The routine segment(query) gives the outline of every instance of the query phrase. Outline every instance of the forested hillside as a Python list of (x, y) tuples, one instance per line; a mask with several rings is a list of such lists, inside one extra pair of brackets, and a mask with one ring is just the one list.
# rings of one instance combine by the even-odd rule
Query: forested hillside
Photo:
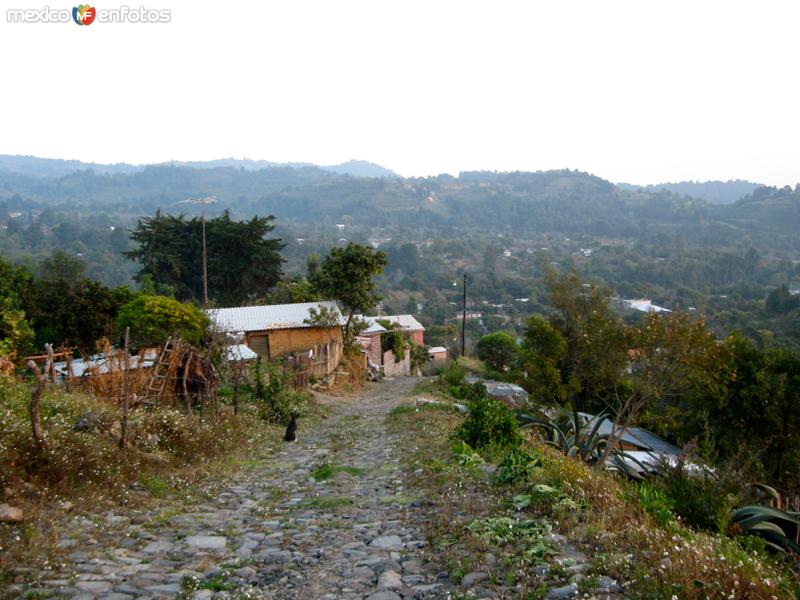
[(619, 297), (643, 297), (668, 308), (690, 308), (711, 318), (711, 324), (722, 334), (740, 328), (753, 337), (797, 342), (800, 331), (797, 309), (766, 311), (766, 296), (784, 286), (791, 297), (800, 287), (800, 188), (759, 188), (732, 204), (715, 204), (664, 189), (617, 186), (597, 176), (578, 171), (510, 172), (468, 172), (424, 178), (354, 177), (311, 166), (245, 167), (166, 165), (113, 173), (90, 169), (55, 175), (73, 163), (62, 162), (32, 171), (37, 162), (5, 161), (4, 166), (21, 172), (0, 171), (0, 250), (5, 258), (28, 265), (33, 271), (57, 249), (84, 260), (87, 276), (109, 286), (131, 284), (136, 267), (123, 253), (131, 249), (130, 233), (140, 219), (156, 213), (199, 217), (199, 207), (175, 203), (185, 199), (216, 195), (218, 202), (205, 208), (209, 219), (228, 211), (233, 219), (275, 216), (275, 235), (284, 241), (285, 270), (291, 277), (303, 277), (307, 258), (350, 240), (387, 249), (391, 263), (381, 281), (387, 311), (417, 312), (428, 326), (440, 326), (446, 318), (453, 318), (460, 291), (452, 286), (466, 270), (470, 277), (470, 304), (483, 316), (471, 325), (474, 337), (497, 327), (519, 328), (520, 318), (542, 308), (541, 267), (544, 261), (605, 284)]
[(663, 189), (684, 196), (690, 196), (702, 199), (711, 204), (731, 204), (753, 192), (756, 188), (761, 187), (761, 184), (743, 180), (731, 180), (727, 181), (691, 181), (673, 182), (640, 186), (623, 183), (616, 184), (623, 189), (643, 189), (649, 191)]

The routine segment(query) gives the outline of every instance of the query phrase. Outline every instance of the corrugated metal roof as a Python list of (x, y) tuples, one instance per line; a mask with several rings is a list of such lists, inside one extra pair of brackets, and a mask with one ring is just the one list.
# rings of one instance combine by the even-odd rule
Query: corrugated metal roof
[(227, 361), (250, 360), (258, 359), (258, 355), (245, 344), (237, 344), (233, 345), (228, 345), (227, 357)]
[[(653, 451), (660, 454), (677, 455), (681, 454), (681, 449), (653, 433), (647, 430), (637, 427), (628, 427), (622, 435), (621, 440), (626, 443), (649, 451)], [(610, 435), (612, 431), (612, 423), (608, 420), (604, 420), (598, 428), (599, 435)], [(586, 413), (579, 413), (579, 415), (585, 419), (587, 428), (593, 428), (596, 416)]]
[(374, 316), (360, 316), (360, 318), (370, 323), (375, 323), (382, 319), (390, 322), (391, 323), (398, 323), (401, 329), (412, 331), (419, 330), (424, 331), (425, 328), (410, 314), (404, 315)]
[(258, 306), (212, 309), (206, 311), (209, 317), (217, 327), (226, 332), (238, 332), (259, 331), (281, 329), (306, 328), (312, 326), (304, 322), (310, 318), (310, 308), (319, 311), (321, 307), (326, 308), (336, 315), (340, 325), (344, 325), (345, 321), (335, 301), (320, 301), (318, 302)]
[(365, 334), (381, 333), (387, 331), (383, 326), (376, 322), (374, 322), (369, 325), (369, 327), (360, 333)]

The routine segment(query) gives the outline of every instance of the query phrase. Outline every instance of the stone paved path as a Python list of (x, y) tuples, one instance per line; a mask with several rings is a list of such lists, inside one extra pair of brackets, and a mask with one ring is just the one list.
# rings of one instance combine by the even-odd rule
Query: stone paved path
[[(435, 565), (422, 564), (416, 554), (425, 543), (419, 526), (424, 517), (412, 494), (403, 489), (399, 463), (401, 442), (388, 433), (384, 423), (385, 415), (402, 401), (417, 380), (405, 378), (376, 385), (358, 397), (334, 402), (332, 415), (307, 432), (301, 421), (298, 442), (283, 445), (266, 460), (232, 478), (214, 500), (157, 516), (139, 513), (103, 515), (100, 524), (87, 520), (77, 523), (73, 539), (62, 539), (63, 546), (75, 545), (63, 572), (41, 581), (39, 597), (70, 597), (76, 600), (104, 599), (169, 598), (182, 594), (195, 599), (241, 597), (287, 599), (343, 599), (398, 600), (402, 598), (448, 598), (449, 578)], [(340, 472), (319, 483), (310, 474), (325, 463), (364, 470), (354, 475)]]

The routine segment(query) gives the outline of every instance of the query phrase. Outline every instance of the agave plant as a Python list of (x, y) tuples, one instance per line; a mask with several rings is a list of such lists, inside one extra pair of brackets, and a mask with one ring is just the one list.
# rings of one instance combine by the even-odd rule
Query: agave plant
[[(774, 507), (759, 505), (749, 505), (738, 509), (734, 512), (731, 525), (740, 528), (743, 534), (755, 535), (764, 539), (768, 547), (783, 552), (791, 551), (800, 555), (800, 513), (787, 511)], [(776, 490), (764, 484), (757, 483), (750, 486), (766, 493), (777, 501), (778, 506), (780, 506), (780, 496)]]
[[(610, 414), (604, 411), (587, 423), (580, 416), (574, 405), (571, 411), (565, 409), (559, 417), (543, 419), (529, 414), (519, 414), (517, 418), (522, 428), (537, 427), (543, 428), (547, 434), (547, 443), (557, 448), (568, 456), (593, 464), (601, 460), (608, 444), (609, 434), (600, 432), (603, 423), (611, 420)], [(655, 470), (654, 465), (646, 465), (621, 449), (614, 449), (607, 458), (609, 466), (614, 468), (631, 478), (640, 481), (644, 479), (642, 474)]]
[(591, 463), (595, 462), (601, 458), (608, 440), (608, 436), (599, 434), (599, 429), (606, 420), (610, 420), (608, 415), (605, 411), (596, 417), (591, 428), (584, 424), (576, 408), (573, 407), (571, 412), (564, 410), (560, 419), (544, 419), (525, 414), (519, 415), (518, 419), (522, 428), (531, 427), (542, 427), (548, 434), (547, 442), (560, 450), (568, 456), (578, 458), (584, 462)]

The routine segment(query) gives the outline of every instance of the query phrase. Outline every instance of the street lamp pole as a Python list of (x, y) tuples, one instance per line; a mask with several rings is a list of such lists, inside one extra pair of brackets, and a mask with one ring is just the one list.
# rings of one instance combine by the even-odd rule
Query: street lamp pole
[(204, 306), (208, 306), (208, 286), (207, 263), (207, 254), (206, 235), (205, 216), (204, 211), (206, 202), (202, 202), (201, 205), (202, 238), (203, 268), (203, 286)]
[(204, 306), (208, 306), (208, 287), (207, 264), (207, 251), (206, 238), (205, 215), (205, 205), (215, 203), (217, 200), (216, 195), (203, 198), (182, 200), (172, 204), (180, 204), (184, 203), (197, 204), (201, 205), (202, 240), (202, 259), (203, 281), (203, 298)]
[(462, 320), (461, 343), (461, 356), (465, 356), (465, 335), (466, 313), (467, 289), (467, 275), (468, 274), (464, 273), (463, 280), (463, 303)]

